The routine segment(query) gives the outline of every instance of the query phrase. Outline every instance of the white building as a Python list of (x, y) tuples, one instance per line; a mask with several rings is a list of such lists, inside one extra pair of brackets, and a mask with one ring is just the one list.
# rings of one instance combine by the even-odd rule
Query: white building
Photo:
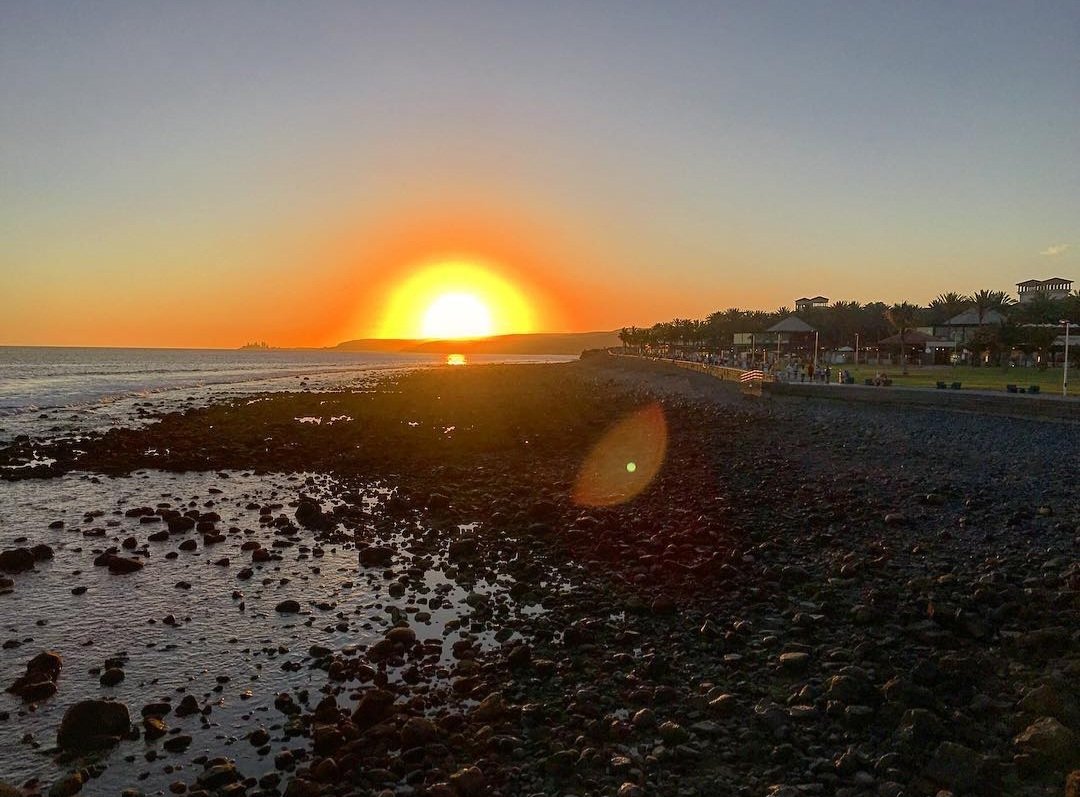
[(1055, 277), (1044, 280), (1031, 279), (1017, 284), (1018, 297), (1021, 304), (1032, 301), (1041, 296), (1052, 299), (1066, 298), (1071, 293), (1073, 281), (1060, 277)]
[(795, 300), (795, 308), (796, 312), (814, 308), (827, 306), (829, 299), (823, 296), (817, 296), (812, 298), (804, 297)]

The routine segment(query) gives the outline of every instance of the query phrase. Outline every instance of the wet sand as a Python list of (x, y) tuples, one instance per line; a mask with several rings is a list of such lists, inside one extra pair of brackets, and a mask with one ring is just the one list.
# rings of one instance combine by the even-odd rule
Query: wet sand
[[(448, 368), (395, 375), (364, 392), (263, 395), (163, 417), (156, 425), (46, 447), (23, 441), (0, 452), (0, 466), (55, 459), (54, 463), (5, 473), (51, 479), (75, 470), (123, 478), (142, 469), (201, 472), (223, 480), (233, 472), (271, 481), (293, 472), (316, 473), (324, 481), (283, 491), (256, 535), (232, 534), (221, 520), (206, 528), (244, 551), (230, 556), (230, 578), (249, 566), (258, 582), (272, 566), (298, 565), (297, 548), (279, 549), (282, 561), (251, 562), (244, 537), (349, 552), (356, 570), (333, 577), (366, 585), (359, 597), (332, 587), (326, 610), (298, 587), (285, 611), (313, 624), (343, 612), (345, 628), (302, 660), (309, 684), (262, 696), (268, 710), (229, 729), (252, 750), (240, 757), (208, 736), (183, 751), (163, 749), (170, 736), (193, 735), (169, 704), (163, 739), (120, 739), (83, 789), (142, 789), (140, 777), (194, 793), (420, 795), (664, 795), (1060, 793), (1077, 760), (1080, 700), (1077, 427), (925, 410), (756, 400), (708, 377), (594, 357), (574, 364)], [(642, 493), (610, 507), (581, 506), (572, 500), (583, 463), (619, 420), (658, 401), (668, 431), (663, 466)], [(129, 553), (108, 526), (103, 538), (82, 543), (85, 570), (110, 546), (145, 565), (135, 577), (152, 576), (164, 555), (141, 533)], [(103, 663), (76, 648), (64, 651), (52, 717), (73, 701), (67, 671)], [(4, 652), (4, 678), (16, 677), (39, 648), (31, 643)], [(15, 574), (7, 600), (36, 589), (52, 564)], [(71, 523), (25, 535), (23, 546), (64, 542)], [(135, 724), (162, 690), (124, 693)], [(285, 592), (266, 583), (259, 610), (272, 621)], [(5, 725), (29, 724), (15, 696), (4, 696)], [(26, 749), (0, 755), (0, 778), (7, 778)], [(69, 757), (50, 776), (78, 771), (79, 760)], [(216, 656), (223, 674), (239, 663), (223, 651)], [(417, 620), (435, 597), (442, 617)], [(164, 544), (204, 540), (194, 528)], [(150, 510), (164, 524), (179, 503)], [(270, 499), (252, 499), (253, 525)], [(214, 698), (197, 691), (199, 712)], [(192, 592), (227, 586), (192, 583)], [(268, 640), (282, 629), (267, 621)]]

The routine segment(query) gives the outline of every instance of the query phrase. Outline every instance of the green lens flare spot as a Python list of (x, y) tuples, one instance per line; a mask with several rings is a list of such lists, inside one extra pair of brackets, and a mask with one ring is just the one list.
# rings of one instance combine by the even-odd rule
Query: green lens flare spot
[(627, 472), (631, 473), (635, 472), (637, 468), (636, 463), (631, 461), (626, 464), (626, 468)]

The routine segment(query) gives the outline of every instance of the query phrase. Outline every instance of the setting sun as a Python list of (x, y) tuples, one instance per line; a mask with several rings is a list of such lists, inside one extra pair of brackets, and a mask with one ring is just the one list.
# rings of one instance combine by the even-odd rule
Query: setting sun
[(425, 338), (453, 338), (484, 337), (492, 334), (492, 325), (491, 314), (486, 304), (475, 296), (469, 293), (454, 292), (440, 295), (428, 308), (424, 315), (421, 332)]
[(480, 260), (471, 259), (440, 259), (421, 264), (415, 272), (394, 289), (386, 306), (380, 330), (380, 337), (442, 339), (471, 338), (534, 331), (534, 313), (521, 290), (499, 274), (495, 266)]

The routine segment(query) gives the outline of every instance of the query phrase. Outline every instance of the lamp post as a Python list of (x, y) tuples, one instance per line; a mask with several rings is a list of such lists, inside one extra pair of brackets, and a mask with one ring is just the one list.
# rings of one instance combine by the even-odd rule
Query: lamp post
[(818, 347), (819, 333), (815, 329), (815, 339), (813, 361), (816, 372), (818, 365)]
[(857, 331), (855, 334), (855, 344), (854, 359), (854, 363), (857, 367), (858, 363), (859, 341), (859, 334)]
[(1068, 319), (1061, 321), (1065, 326), (1065, 338), (1063, 380), (1063, 397), (1067, 397), (1068, 385), (1069, 352), (1070, 328), (1070, 321)]

